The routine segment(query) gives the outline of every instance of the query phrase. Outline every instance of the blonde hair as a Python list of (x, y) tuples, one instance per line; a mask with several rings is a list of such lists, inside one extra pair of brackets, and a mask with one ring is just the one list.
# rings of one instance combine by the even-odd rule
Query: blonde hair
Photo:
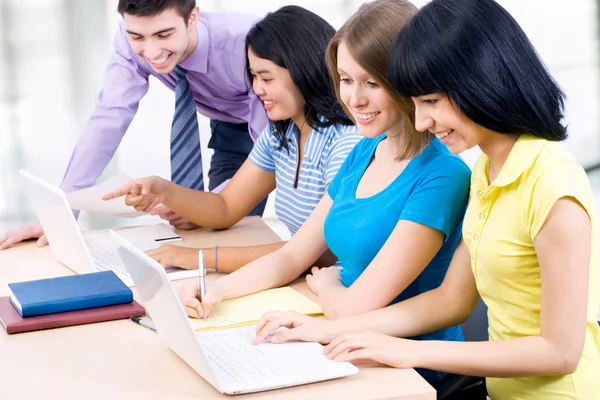
[(326, 59), (330, 74), (334, 82), (337, 97), (347, 115), (353, 119), (352, 114), (341, 100), (340, 95), (340, 76), (338, 72), (337, 57), (339, 45), (344, 42), (355, 61), (390, 95), (402, 118), (404, 142), (403, 150), (397, 155), (397, 159), (404, 159), (416, 156), (432, 141), (433, 135), (418, 132), (415, 127), (414, 104), (410, 98), (402, 97), (391, 89), (388, 77), (388, 62), (392, 41), (409, 20), (419, 9), (407, 0), (376, 0), (369, 3), (363, 4), (359, 9), (337, 32), (329, 43), (326, 54)]

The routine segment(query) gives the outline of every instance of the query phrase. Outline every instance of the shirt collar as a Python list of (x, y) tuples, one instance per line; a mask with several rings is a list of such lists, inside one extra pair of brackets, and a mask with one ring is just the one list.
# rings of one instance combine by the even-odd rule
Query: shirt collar
[[(521, 135), (514, 144), (505, 163), (491, 186), (500, 187), (509, 185), (516, 181), (535, 161), (536, 157), (539, 153), (538, 148), (543, 145), (544, 140), (528, 135)], [(489, 183), (489, 157), (483, 153), (477, 164), (482, 168), (478, 168), (478, 172), (484, 175), (477, 178)]]
[(198, 40), (196, 46), (192, 52), (180, 65), (183, 68), (188, 71), (192, 71), (200, 73), (206, 73), (207, 71), (209, 51), (209, 45), (210, 47), (208, 29), (201, 20), (198, 20), (196, 27)]
[[(298, 133), (299, 133), (299, 129), (295, 123), (291, 119), (286, 132), (286, 137), (297, 137)], [(315, 128), (311, 127), (311, 129), (310, 133), (316, 132), (321, 133), (325, 132), (328, 128), (329, 127), (319, 127)], [(319, 114), (318, 115), (319, 120), (323, 123), (327, 121), (327, 118)]]

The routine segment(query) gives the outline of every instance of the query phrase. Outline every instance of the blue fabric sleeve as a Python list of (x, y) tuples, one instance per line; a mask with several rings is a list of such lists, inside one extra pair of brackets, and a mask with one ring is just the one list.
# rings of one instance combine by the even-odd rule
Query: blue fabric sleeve
[(254, 165), (268, 172), (274, 173), (276, 169), (273, 151), (274, 147), (273, 142), (275, 139), (270, 124), (263, 130), (263, 131), (254, 144), (253, 148), (249, 156), (249, 158)]
[(331, 147), (324, 166), (325, 185), (330, 185), (341, 167), (348, 156), (357, 143), (362, 139), (362, 137), (354, 125), (348, 126), (341, 126), (340, 131), (334, 140), (334, 142)]
[(345, 175), (349, 170), (355, 158), (360, 157), (360, 151), (364, 148), (365, 138), (356, 145), (347, 157), (328, 187), (327, 191), (329, 195), (334, 200), (339, 190), (341, 183)]
[(456, 156), (444, 156), (430, 162), (427, 166), (430, 172), (423, 181), (419, 183), (411, 194), (398, 220), (409, 220), (438, 230), (444, 233), (447, 239), (462, 220), (468, 197), (471, 173), (465, 163)]

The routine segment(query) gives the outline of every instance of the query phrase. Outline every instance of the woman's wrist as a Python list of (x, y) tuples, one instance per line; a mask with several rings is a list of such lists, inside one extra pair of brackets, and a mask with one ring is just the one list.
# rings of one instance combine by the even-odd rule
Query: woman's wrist
[(215, 293), (218, 295), (219, 301), (225, 300), (229, 298), (225, 290), (225, 285), (223, 285), (223, 281), (222, 283), (223, 278), (220, 278), (215, 281), (213, 285), (215, 286)]
[(428, 341), (424, 340), (419, 340), (399, 339), (404, 340), (410, 341), (411, 347), (412, 345), (414, 350), (415, 351), (411, 352), (412, 356), (410, 362), (411, 368), (418, 368), (428, 364), (427, 357), (428, 359), (428, 354), (429, 350), (427, 345), (426, 345)]
[(215, 246), (217, 247), (203, 249), (206, 256), (206, 269), (210, 272), (219, 272), (218, 263), (218, 246)]
[(324, 324), (323, 329), (324, 335), (323, 342), (330, 342), (336, 338), (351, 331), (345, 326), (345, 321), (342, 319), (330, 320), (324, 319)]

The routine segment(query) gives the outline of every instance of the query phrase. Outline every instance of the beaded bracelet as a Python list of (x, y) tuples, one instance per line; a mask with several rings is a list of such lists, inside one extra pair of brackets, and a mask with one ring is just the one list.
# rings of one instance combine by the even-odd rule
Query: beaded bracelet
[(215, 272), (219, 273), (218, 266), (218, 246), (216, 246), (215, 249), (215, 261), (214, 266)]

